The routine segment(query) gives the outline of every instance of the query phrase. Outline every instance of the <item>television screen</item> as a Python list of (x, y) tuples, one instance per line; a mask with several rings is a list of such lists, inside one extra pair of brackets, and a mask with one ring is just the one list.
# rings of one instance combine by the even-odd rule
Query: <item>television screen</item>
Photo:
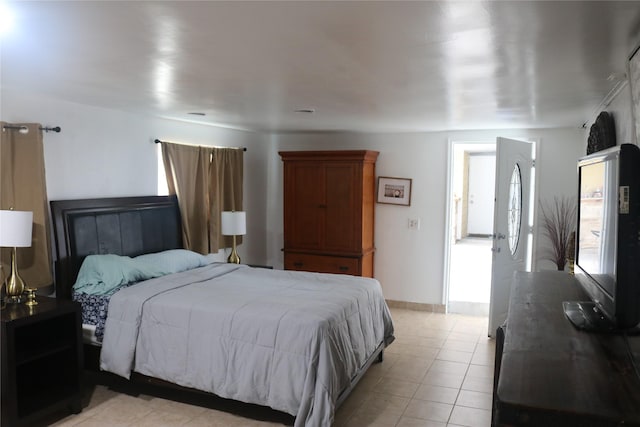
[(581, 167), (580, 172), (579, 213), (578, 257), (576, 263), (589, 275), (596, 279), (605, 292), (611, 297), (615, 295), (616, 256), (617, 182), (615, 158), (608, 161), (588, 164)]

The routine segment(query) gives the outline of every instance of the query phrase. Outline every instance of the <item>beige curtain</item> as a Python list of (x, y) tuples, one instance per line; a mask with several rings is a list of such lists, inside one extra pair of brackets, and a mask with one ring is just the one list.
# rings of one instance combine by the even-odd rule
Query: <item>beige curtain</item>
[[(211, 163), (209, 191), (211, 202), (211, 217), (210, 238), (212, 242), (217, 242), (216, 251), (221, 247), (232, 247), (232, 236), (222, 236), (220, 233), (220, 219), (222, 211), (242, 211), (243, 189), (243, 156), (244, 152), (242, 149), (228, 148), (211, 148)], [(237, 244), (242, 243), (242, 236), (237, 236), (236, 240)]]
[[(11, 126), (24, 126), (28, 127), (28, 133), (21, 133), (16, 129), (4, 129), (5, 123), (0, 121), (0, 209), (5, 210), (12, 208), (16, 210), (33, 211), (33, 229), (32, 246), (28, 248), (17, 248), (17, 260), (19, 272), (28, 287), (38, 288), (51, 285), (53, 281), (52, 277), (50, 245), (50, 229), (47, 197), (42, 133), (40, 124), (11, 124)], [(4, 283), (10, 261), (10, 248), (1, 248), (0, 257), (3, 270), (0, 274), (0, 280)]]
[(205, 254), (218, 252), (221, 247), (231, 247), (231, 237), (226, 241), (220, 234), (220, 211), (225, 210), (242, 210), (243, 164), (243, 150), (228, 148), (219, 148), (187, 145), (162, 142), (163, 159), (169, 192), (177, 195), (181, 213), (185, 248)]
[(178, 199), (182, 220), (183, 239), (185, 248), (204, 254), (209, 253), (208, 223), (209, 213), (208, 180), (210, 157), (209, 153), (201, 147), (162, 142), (163, 159), (169, 192), (176, 195)]

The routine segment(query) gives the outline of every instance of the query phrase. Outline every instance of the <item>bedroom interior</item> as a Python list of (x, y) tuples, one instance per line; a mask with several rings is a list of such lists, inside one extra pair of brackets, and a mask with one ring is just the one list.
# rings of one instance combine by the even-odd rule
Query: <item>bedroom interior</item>
[[(336, 413), (334, 425), (384, 425), (487, 426), (491, 423), (495, 341), (486, 339), (487, 318), (444, 314), (447, 308), (445, 241), (446, 237), (448, 161), (453, 141), (493, 143), (497, 137), (537, 140), (536, 189), (540, 199), (576, 195), (576, 160), (585, 153), (590, 126), (602, 110), (613, 114), (618, 142), (637, 143), (627, 62), (640, 41), (637, 25), (640, 13), (635, 2), (263, 2), (119, 2), (117, 8), (107, 2), (77, 3), (71, 2), (5, 1), (15, 19), (12, 30), (1, 34), (0, 119), (10, 124), (39, 123), (42, 128), (57, 126), (61, 132), (42, 133), (47, 201), (136, 197), (157, 195), (158, 161), (156, 139), (227, 148), (245, 147), (242, 208), (246, 215), (246, 232), (237, 248), (243, 263), (286, 269), (285, 234), (284, 165), (279, 152), (356, 150), (378, 152), (374, 176), (407, 177), (413, 181), (410, 206), (375, 204), (373, 271), (392, 313), (396, 340), (384, 353), (384, 362), (372, 364)], [(231, 402), (215, 402), (172, 395), (168, 400), (148, 394), (128, 395), (126, 385), (85, 389), (79, 415), (56, 414), (42, 425), (145, 425), (232, 425), (293, 424), (292, 418)], [(538, 224), (534, 224), (533, 254), (541, 253), (545, 242)], [(74, 324), (76, 312), (61, 306), (57, 323)], [(55, 374), (44, 368), (39, 373), (62, 383), (59, 374), (74, 378), (72, 367)], [(555, 269), (554, 264), (534, 255), (533, 271)], [(211, 258), (226, 263), (231, 240)], [(64, 363), (75, 358), (76, 344), (69, 344)], [(38, 294), (53, 292), (51, 278)], [(419, 219), (419, 230), (408, 228), (409, 219)], [(75, 343), (74, 335), (63, 335), (60, 342)], [(77, 406), (76, 395), (66, 403)]]

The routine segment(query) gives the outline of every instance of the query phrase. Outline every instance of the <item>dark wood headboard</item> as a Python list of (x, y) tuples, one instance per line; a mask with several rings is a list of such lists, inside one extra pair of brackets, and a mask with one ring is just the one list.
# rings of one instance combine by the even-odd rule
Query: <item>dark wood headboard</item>
[(66, 299), (71, 299), (71, 290), (82, 262), (87, 255), (96, 254), (112, 254), (132, 256), (183, 247), (179, 207), (175, 196), (145, 196), (136, 197), (89, 199), (51, 201), (51, 207), (57, 259), (55, 263), (55, 277), (56, 297)]

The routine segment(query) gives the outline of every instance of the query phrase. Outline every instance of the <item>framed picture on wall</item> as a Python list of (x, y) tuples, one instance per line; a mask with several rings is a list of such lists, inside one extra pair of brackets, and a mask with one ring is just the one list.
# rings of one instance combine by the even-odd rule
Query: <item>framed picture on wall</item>
[(405, 178), (383, 177), (378, 177), (378, 187), (377, 202), (379, 203), (400, 205), (409, 206), (411, 198), (411, 186), (412, 180)]
[(635, 129), (636, 143), (640, 143), (640, 47), (638, 47), (631, 56), (629, 62), (629, 81), (631, 86), (632, 104), (632, 112)]

